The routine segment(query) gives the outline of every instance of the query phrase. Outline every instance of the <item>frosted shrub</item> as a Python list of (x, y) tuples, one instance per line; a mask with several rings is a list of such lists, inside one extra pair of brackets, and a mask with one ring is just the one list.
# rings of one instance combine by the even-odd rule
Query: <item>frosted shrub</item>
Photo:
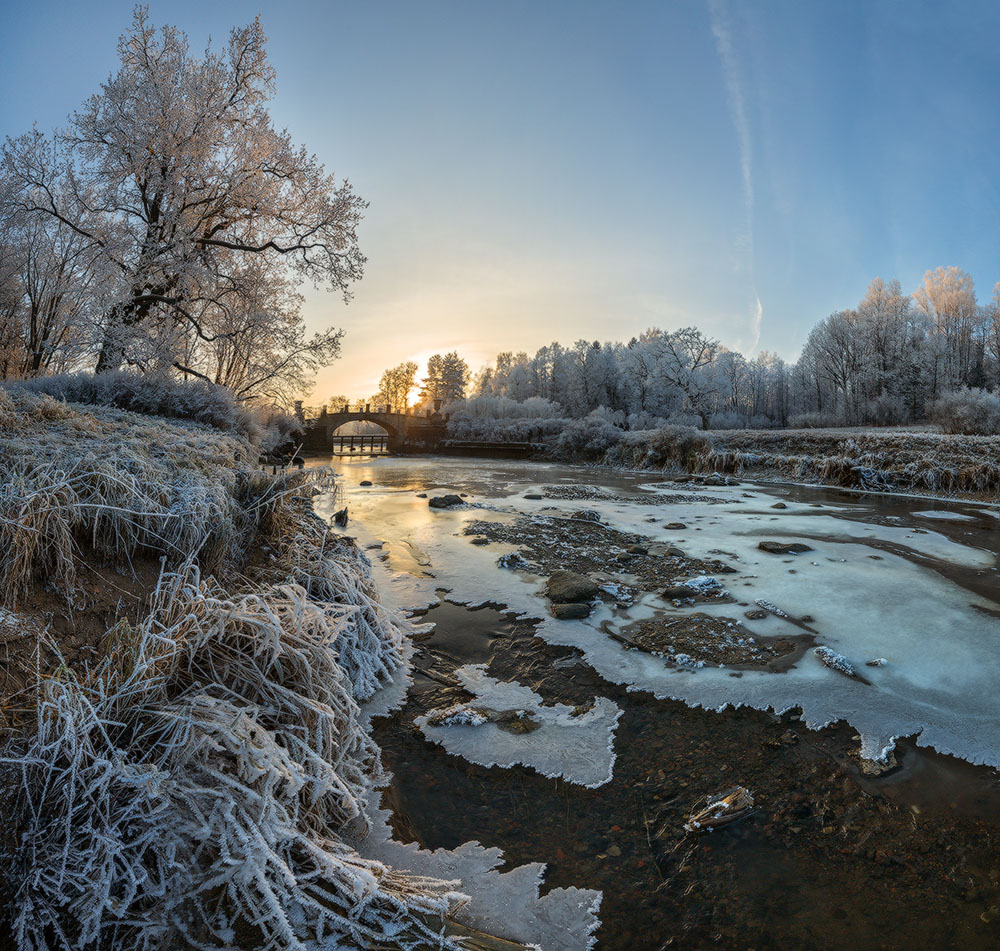
[(928, 407), (931, 420), (940, 425), (946, 433), (957, 434), (994, 435), (1000, 434), (1000, 395), (982, 389), (972, 388), (964, 388), (943, 394)]
[(569, 421), (556, 440), (556, 447), (559, 452), (571, 456), (581, 456), (589, 458), (600, 458), (611, 448), (619, 443), (623, 434), (622, 429), (607, 420), (607, 411), (597, 410), (583, 419)]
[(460, 440), (479, 440), (501, 442), (522, 442), (549, 439), (558, 435), (568, 422), (558, 405), (536, 396), (520, 402), (506, 397), (483, 395), (450, 404), (444, 408), (448, 416), (448, 434), (450, 438)]
[(902, 396), (888, 393), (882, 393), (869, 404), (868, 411), (870, 422), (876, 425), (891, 426), (899, 425), (905, 422), (908, 417), (906, 403)]
[(678, 468), (682, 469), (695, 468), (697, 459), (712, 449), (711, 440), (700, 431), (688, 426), (667, 425), (654, 430), (622, 433), (618, 444), (610, 449), (605, 459), (609, 464), (625, 466), (631, 468)]

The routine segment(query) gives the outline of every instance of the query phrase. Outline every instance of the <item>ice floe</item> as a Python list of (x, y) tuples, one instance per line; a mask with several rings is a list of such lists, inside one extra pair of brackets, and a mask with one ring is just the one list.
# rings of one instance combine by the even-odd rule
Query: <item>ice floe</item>
[[(530, 767), (546, 777), (558, 777), (592, 789), (611, 781), (614, 761), (614, 733), (622, 710), (609, 698), (597, 697), (592, 708), (584, 711), (561, 704), (544, 705), (540, 696), (521, 684), (499, 681), (485, 674), (485, 665), (469, 665), (456, 669), (455, 675), (463, 687), (476, 697), (472, 703), (452, 712), (445, 724), (437, 725), (427, 716), (418, 717), (416, 722), (426, 738), (443, 746), (448, 752), (480, 765), (509, 767), (518, 764)], [(479, 713), (477, 707), (496, 711), (522, 711), (539, 725), (534, 731), (513, 733)]]
[(477, 842), (467, 842), (453, 850), (424, 850), (414, 843), (404, 844), (393, 839), (389, 824), (390, 812), (380, 807), (380, 792), (373, 788), (369, 793), (367, 813), (371, 824), (367, 832), (360, 831), (349, 841), (363, 857), (378, 860), (401, 872), (455, 882), (457, 891), (469, 896), (469, 900), (455, 917), (464, 924), (489, 934), (549, 951), (585, 951), (594, 945), (602, 892), (577, 887), (554, 888), (540, 896), (545, 863), (528, 863), (504, 872), (497, 871), (504, 857), (500, 848), (485, 848)]

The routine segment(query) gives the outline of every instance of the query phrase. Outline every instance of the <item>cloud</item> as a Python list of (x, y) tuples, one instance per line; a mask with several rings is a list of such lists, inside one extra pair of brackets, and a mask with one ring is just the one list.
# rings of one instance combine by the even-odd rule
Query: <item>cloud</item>
[(753, 302), (750, 313), (753, 338), (751, 352), (755, 351), (759, 342), (763, 311), (754, 280), (754, 249), (753, 230), (754, 198), (751, 130), (747, 116), (743, 86), (733, 45), (730, 20), (724, 0), (708, 0), (712, 31), (721, 65), (726, 86), (728, 105), (738, 145), (745, 218), (745, 232), (736, 243), (746, 252)]

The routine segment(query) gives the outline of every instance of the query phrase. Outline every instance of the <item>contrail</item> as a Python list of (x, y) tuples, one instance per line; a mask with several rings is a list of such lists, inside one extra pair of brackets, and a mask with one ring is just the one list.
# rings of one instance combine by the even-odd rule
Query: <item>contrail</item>
[(759, 342), (762, 317), (762, 307), (756, 288), (753, 274), (754, 270), (753, 216), (754, 206), (754, 195), (752, 169), (752, 152), (750, 126), (747, 118), (742, 86), (733, 47), (729, 21), (723, 0), (708, 0), (711, 25), (726, 84), (728, 103), (738, 144), (746, 222), (746, 246), (748, 251), (751, 288), (754, 303), (752, 308), (751, 319), (754, 336), (751, 353), (756, 350)]

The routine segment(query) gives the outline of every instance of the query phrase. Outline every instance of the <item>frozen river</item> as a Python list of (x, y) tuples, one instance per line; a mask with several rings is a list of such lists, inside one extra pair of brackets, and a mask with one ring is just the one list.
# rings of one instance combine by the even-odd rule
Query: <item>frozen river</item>
[[(1000, 766), (1000, 709), (994, 699), (1000, 680), (1000, 577), (997, 572), (1000, 521), (995, 508), (937, 501), (855, 495), (831, 489), (747, 484), (717, 487), (676, 484), (651, 475), (552, 464), (425, 457), (334, 460), (351, 518), (348, 530), (372, 558), (384, 601), (406, 612), (423, 610), (443, 598), (461, 604), (497, 603), (520, 615), (541, 618), (537, 633), (548, 642), (582, 649), (589, 664), (608, 680), (711, 709), (740, 704), (778, 711), (800, 706), (811, 727), (845, 719), (861, 734), (865, 755), (876, 759), (900, 736), (918, 736), (917, 742), (974, 762)], [(535, 519), (564, 518), (581, 509), (597, 512), (606, 526), (678, 547), (689, 557), (721, 560), (736, 571), (718, 578), (737, 602), (675, 606), (649, 591), (627, 606), (601, 603), (587, 620), (564, 621), (549, 616), (539, 576), (498, 567), (498, 556), (515, 549), (511, 544), (474, 545), (462, 529), (473, 520), (513, 523), (520, 515)], [(692, 670), (668, 665), (660, 657), (625, 648), (607, 632), (644, 618), (695, 612), (740, 617), (744, 625), (761, 638), (803, 634), (795, 619), (807, 618), (816, 642), (846, 657), (864, 677), (853, 680), (823, 665), (811, 650), (784, 673), (707, 666)], [(758, 550), (760, 540), (807, 543), (812, 551), (783, 557)], [(423, 496), (447, 493), (466, 494), (464, 507), (432, 510)], [(741, 614), (760, 600), (790, 616), (747, 620)], [(627, 568), (608, 558), (604, 581), (628, 579)], [(590, 498), (557, 498), (570, 486), (585, 486)], [(319, 500), (320, 515), (332, 513), (332, 500)]]

